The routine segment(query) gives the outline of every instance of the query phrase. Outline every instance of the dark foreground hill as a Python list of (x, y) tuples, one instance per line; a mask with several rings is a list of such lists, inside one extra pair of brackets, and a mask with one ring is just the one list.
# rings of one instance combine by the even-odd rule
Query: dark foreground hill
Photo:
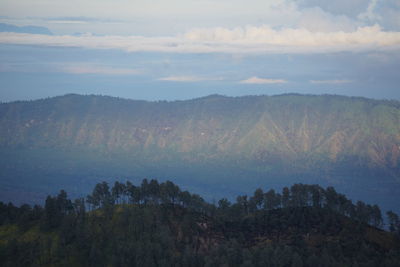
[[(272, 190), (265, 192), (258, 188), (251, 197), (239, 196), (233, 204), (226, 199), (219, 200), (217, 205), (207, 203), (198, 195), (184, 191), (169, 181), (160, 184), (155, 180), (143, 180), (141, 185), (115, 183), (111, 189), (107, 183), (97, 184), (92, 193), (86, 199), (69, 200), (64, 190), (54, 197), (47, 197), (44, 207), (36, 206), (32, 208), (26, 205), (19, 207), (0, 203), (0, 266), (185, 266), (289, 266), (328, 266), (400, 266), (400, 220), (396, 214), (388, 212), (391, 232), (379, 229), (382, 225), (382, 217), (379, 207), (371, 206), (359, 201), (355, 204), (331, 188), (324, 189), (316, 185), (295, 184), (279, 193)], [(90, 211), (85, 211), (85, 201), (90, 207)]]
[(162, 180), (171, 179), (194, 191), (204, 193), (207, 198), (220, 197), (222, 192), (232, 195), (248, 191), (257, 186), (264, 185), (280, 188), (294, 182), (317, 183), (325, 185), (333, 185), (353, 197), (376, 202), (394, 210), (400, 198), (400, 103), (395, 101), (384, 101), (336, 96), (304, 96), (300, 95), (225, 97), (216, 95), (187, 101), (161, 102), (134, 101), (100, 96), (67, 95), (43, 100), (18, 102), (0, 104), (0, 195), (3, 200), (28, 201), (43, 199), (48, 192), (52, 192), (61, 187), (76, 195), (85, 193), (99, 180), (111, 180), (122, 177), (138, 181), (144, 177), (156, 177)]

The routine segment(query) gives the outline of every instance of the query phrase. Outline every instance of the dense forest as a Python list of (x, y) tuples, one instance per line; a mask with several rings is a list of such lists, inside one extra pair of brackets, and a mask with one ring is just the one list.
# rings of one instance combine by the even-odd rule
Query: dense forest
[(240, 195), (233, 201), (224, 198), (214, 203), (208, 203), (199, 195), (184, 191), (170, 181), (162, 182), (144, 179), (140, 185), (116, 182), (111, 186), (105, 182), (97, 184), (90, 195), (85, 198), (70, 200), (63, 189), (55, 196), (48, 196), (43, 207), (24, 205), (17, 207), (12, 204), (0, 203), (0, 266), (312, 266), (400, 266), (400, 218), (392, 211), (387, 212), (386, 227), (380, 207), (359, 201), (354, 203), (331, 187), (323, 188), (317, 185), (295, 184), (280, 191), (257, 189), (252, 196)]

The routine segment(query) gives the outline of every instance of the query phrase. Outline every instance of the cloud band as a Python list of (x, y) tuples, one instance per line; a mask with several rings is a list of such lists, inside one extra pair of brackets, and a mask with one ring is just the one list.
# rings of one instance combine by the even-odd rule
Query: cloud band
[(300, 53), (321, 53), (347, 51), (358, 52), (376, 50), (400, 49), (400, 32), (387, 32), (382, 30), (379, 25), (368, 27), (361, 27), (352, 32), (314, 32), (304, 29), (289, 29), (275, 30), (268, 26), (239, 28), (234, 29), (218, 28), (194, 29), (183, 35), (170, 37), (117, 36), (98, 36), (90, 35), (74, 36), (66, 35), (50, 36), (33, 34), (11, 33), (0, 33), (0, 44), (7, 44), (32, 45), (46, 46), (79, 47), (93, 49), (118, 49), (130, 52), (159, 52), (182, 53)]

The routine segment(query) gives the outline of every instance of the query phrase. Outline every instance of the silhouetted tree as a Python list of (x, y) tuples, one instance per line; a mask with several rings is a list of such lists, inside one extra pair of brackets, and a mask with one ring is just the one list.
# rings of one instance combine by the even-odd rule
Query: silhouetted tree
[(117, 204), (119, 204), (121, 202), (121, 198), (124, 194), (125, 190), (125, 186), (124, 184), (117, 181), (114, 184), (114, 185), (111, 190), (111, 193), (113, 201)]
[(255, 209), (253, 210), (260, 209), (263, 207), (264, 197), (264, 193), (262, 189), (261, 188), (257, 188), (259, 189), (256, 189), (253, 195), (253, 197), (251, 197), (250, 202), (251, 203), (250, 205)]
[(394, 233), (398, 235), (400, 235), (400, 220), (398, 215), (392, 211), (388, 211), (387, 214), (389, 225), (389, 230)]
[(270, 210), (274, 209), (277, 205), (277, 197), (275, 191), (276, 190), (270, 189), (269, 191), (265, 193), (264, 198), (264, 207), (266, 210)]
[(284, 208), (288, 208), (290, 205), (291, 200), (290, 199), (290, 191), (288, 187), (284, 187), (282, 190), (282, 207)]
[(114, 200), (111, 193), (107, 182), (101, 182), (103, 183), (96, 184), (96, 185), (91, 195), (88, 196), (86, 201), (95, 208), (97, 207), (101, 207), (102, 208), (107, 206), (108, 207), (114, 204)]

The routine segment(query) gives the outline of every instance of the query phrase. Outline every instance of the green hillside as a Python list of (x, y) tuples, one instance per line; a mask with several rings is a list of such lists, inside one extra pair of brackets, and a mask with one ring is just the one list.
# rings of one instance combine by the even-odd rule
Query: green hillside
[(316, 182), (326, 185), (334, 185), (353, 197), (368, 198), (393, 208), (400, 190), (400, 103), (395, 101), (384, 101), (336, 96), (311, 96), (297, 95), (230, 97), (215, 95), (187, 101), (161, 102), (136, 101), (102, 96), (67, 95), (43, 100), (0, 104), (1, 186), (0, 190), (3, 200), (40, 199), (61, 186), (74, 194), (83, 193), (101, 179), (113, 180), (119, 177), (137, 179), (150, 176), (162, 179), (174, 179), (187, 188), (204, 193), (206, 197), (215, 197), (222, 191), (234, 194), (244, 192), (259, 184), (281, 187), (294, 182)]

